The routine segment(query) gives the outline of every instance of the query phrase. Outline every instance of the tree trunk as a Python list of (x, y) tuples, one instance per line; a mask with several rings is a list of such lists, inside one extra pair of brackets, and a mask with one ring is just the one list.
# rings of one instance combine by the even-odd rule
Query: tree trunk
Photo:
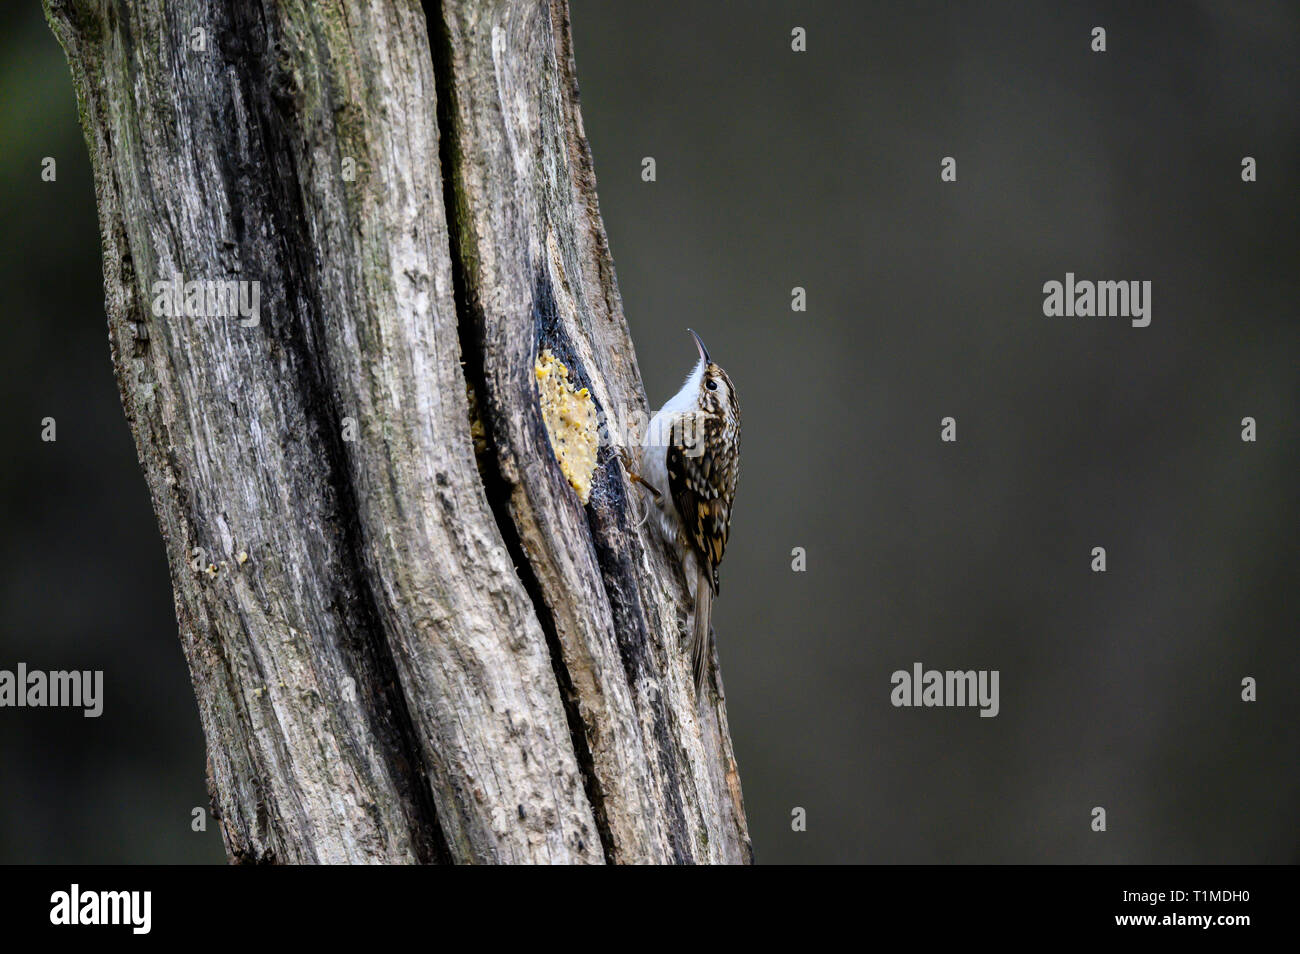
[[(47, 0), (47, 16), (69, 59), (96, 179), (111, 348), (122, 400), (167, 548), (181, 638), (207, 739), (210, 789), (231, 860), (257, 862), (748, 862), (750, 848), (720, 681), (697, 708), (680, 631), (686, 593), (676, 561), (645, 523), (612, 443), (647, 407), (597, 205), (591, 156), (581, 127), (566, 0), (452, 0), (420, 6), (406, 0)], [(607, 425), (586, 505), (566, 480), (544, 426), (534, 363), (545, 348), (562, 361)], [(257, 282), (260, 308), (227, 318), (210, 294), (192, 308), (158, 282)]]

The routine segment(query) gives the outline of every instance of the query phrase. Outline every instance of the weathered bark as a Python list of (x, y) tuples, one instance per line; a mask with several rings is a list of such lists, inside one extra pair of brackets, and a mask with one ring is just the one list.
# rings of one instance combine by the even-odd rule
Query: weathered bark
[[(47, 13), (70, 63), (96, 178), (111, 347), (123, 402), (167, 548), (181, 634), (208, 743), (210, 784), (231, 859), (254, 861), (748, 861), (748, 837), (720, 687), (697, 712), (678, 635), (684, 592), (674, 560), (636, 519), (616, 452), (603, 447), (594, 490), (585, 508), (561, 475), (540, 420), (532, 361), (549, 346), (612, 420), (644, 412), (644, 396), (597, 207), (591, 161), (580, 123), (565, 2), (454, 0), (421, 8), (408, 0), (209, 2), (187, 0), (47, 0)], [(260, 282), (261, 321), (157, 315), (153, 283), (176, 277)], [(479, 414), (487, 437), (476, 458), (470, 414)]]

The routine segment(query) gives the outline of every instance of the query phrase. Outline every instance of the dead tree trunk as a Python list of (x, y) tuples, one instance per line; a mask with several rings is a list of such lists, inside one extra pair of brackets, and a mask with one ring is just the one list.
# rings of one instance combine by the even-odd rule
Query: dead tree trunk
[[(96, 180), (111, 348), (122, 399), (167, 549), (182, 641), (207, 738), (210, 785), (230, 858), (258, 862), (748, 862), (751, 853), (720, 683), (697, 710), (678, 631), (684, 592), (676, 563), (636, 516), (616, 450), (603, 440), (586, 505), (563, 477), (542, 421), (534, 363), (543, 348), (563, 361), (617, 438), (621, 423), (645, 413), (645, 399), (599, 214), (590, 153), (582, 130), (565, 0), (335, 0), (47, 0), (47, 16), (69, 58)], [(223, 316), (223, 287), (187, 283), (246, 282), (243, 312)]]

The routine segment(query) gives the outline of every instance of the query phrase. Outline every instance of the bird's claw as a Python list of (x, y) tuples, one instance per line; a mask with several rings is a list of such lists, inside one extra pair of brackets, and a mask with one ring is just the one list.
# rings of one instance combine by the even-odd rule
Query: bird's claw
[[(657, 505), (662, 502), (662, 496), (656, 488), (640, 476), (635, 470), (631, 456), (626, 446), (621, 446), (618, 452), (624, 468), (631, 483), (643, 486), (652, 494)], [(649, 507), (638, 516), (632, 529), (638, 529), (645, 523), (649, 516)]]

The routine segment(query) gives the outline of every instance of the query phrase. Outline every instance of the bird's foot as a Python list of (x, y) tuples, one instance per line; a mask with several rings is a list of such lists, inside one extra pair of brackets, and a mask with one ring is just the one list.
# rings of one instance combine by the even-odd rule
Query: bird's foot
[[(662, 505), (662, 494), (651, 484), (643, 478), (636, 471), (630, 454), (626, 446), (619, 448), (619, 455), (630, 482), (645, 487), (653, 496), (656, 505)], [(650, 512), (648, 506), (643, 513), (636, 515), (634, 506), (634, 514), (636, 518), (633, 529), (639, 529), (648, 519)]]

